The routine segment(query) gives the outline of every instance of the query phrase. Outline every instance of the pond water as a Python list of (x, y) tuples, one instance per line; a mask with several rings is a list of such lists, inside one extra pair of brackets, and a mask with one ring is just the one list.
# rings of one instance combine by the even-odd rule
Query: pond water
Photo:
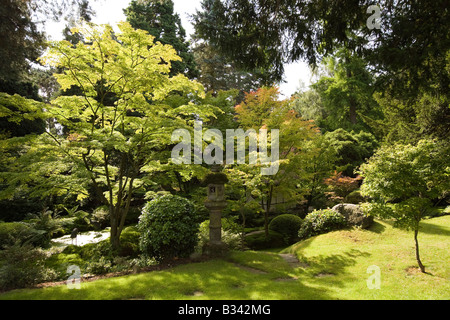
[(103, 240), (108, 239), (110, 235), (110, 230), (104, 230), (102, 231), (93, 231), (83, 232), (79, 233), (76, 239), (71, 239), (70, 234), (58, 238), (52, 239), (52, 246), (63, 247), (73, 244), (75, 245), (82, 246), (91, 243), (96, 243)]

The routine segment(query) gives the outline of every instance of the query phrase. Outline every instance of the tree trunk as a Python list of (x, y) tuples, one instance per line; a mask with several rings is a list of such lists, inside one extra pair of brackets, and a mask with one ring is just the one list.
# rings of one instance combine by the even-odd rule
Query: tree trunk
[(416, 255), (416, 259), (418, 263), (420, 269), (422, 273), (425, 273), (425, 267), (422, 263), (420, 259), (419, 250), (419, 246), (417, 237), (418, 233), (418, 229), (417, 227), (414, 231), (415, 249)]
[(245, 237), (245, 231), (246, 219), (245, 214), (243, 208), (241, 208), (240, 212), (242, 219), (242, 226), (241, 239), (242, 243), (244, 243)]
[[(351, 92), (350, 91), (349, 104), (349, 119), (352, 125), (357, 123), (357, 113), (356, 115), (357, 102), (354, 96), (352, 95), (355, 93)], [(347, 78), (349, 79), (353, 77), (353, 75), (351, 70), (348, 66), (347, 69)], [(347, 56), (346, 61), (346, 63), (349, 64), (350, 62)]]
[(118, 233), (118, 225), (117, 212), (116, 212), (118, 208), (116, 208), (112, 205), (110, 205), (110, 228), (111, 226), (110, 233), (110, 243), (112, 247), (113, 251), (115, 251), (119, 249), (120, 242), (119, 238), (120, 236)]
[(357, 122), (356, 104), (356, 102), (354, 98), (352, 97), (350, 97), (349, 115), (350, 121), (352, 124), (356, 124)]
[(273, 186), (271, 186), (270, 189), (268, 197), (266, 201), (266, 208), (264, 216), (265, 221), (264, 226), (265, 232), (265, 236), (267, 239), (269, 235), (268, 224), (268, 218), (270, 210), (272, 200), (273, 190)]
[(269, 204), (267, 200), (267, 207), (264, 214), (264, 226), (265, 236), (267, 239), (269, 235), (268, 226), (268, 218)]

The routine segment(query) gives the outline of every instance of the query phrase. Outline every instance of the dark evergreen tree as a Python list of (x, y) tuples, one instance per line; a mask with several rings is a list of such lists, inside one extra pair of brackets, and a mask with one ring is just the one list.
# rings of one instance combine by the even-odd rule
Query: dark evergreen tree
[[(139, 1), (133, 0), (130, 4), (124, 11), (128, 22), (136, 29), (141, 29), (146, 31), (150, 34), (155, 37), (155, 42), (159, 41), (163, 44), (167, 44), (172, 45), (182, 59), (182, 61), (176, 61), (172, 62), (171, 76), (181, 73), (192, 79), (198, 76), (198, 71), (195, 62), (193, 54), (190, 50), (189, 44), (186, 40), (186, 32), (181, 23), (179, 15), (174, 12), (174, 5), (172, 0), (147, 0)], [(160, 63), (166, 63), (164, 60)]]
[(246, 92), (255, 91), (266, 83), (264, 71), (260, 70), (245, 71), (238, 68), (235, 63), (221, 53), (216, 48), (203, 41), (194, 46), (193, 50), (196, 63), (198, 67), (199, 71), (198, 81), (202, 83), (207, 91), (212, 93), (215, 97), (221, 91), (225, 91), (235, 89), (240, 91), (236, 98), (236, 102), (239, 103), (243, 100)]
[(446, 57), (450, 47), (450, 20), (447, 0), (420, 1), (384, 0), (376, 3), (380, 11), (380, 28), (368, 28), (373, 16), (369, 8), (374, 2), (368, 0), (334, 1), (313, 0), (309, 1), (294, 0), (280, 1), (245, 0), (202, 0), (202, 10), (193, 15), (196, 31), (201, 38), (207, 40), (229, 57), (248, 68), (264, 68), (272, 71), (275, 78), (282, 79), (284, 63), (305, 59), (310, 63), (317, 63), (325, 55), (334, 53), (337, 48), (344, 47), (366, 58), (379, 75), (384, 84), (390, 83), (396, 91), (414, 96), (418, 88), (434, 89), (437, 85), (441, 90), (448, 90), (449, 79), (448, 72), (444, 72), (446, 65)]

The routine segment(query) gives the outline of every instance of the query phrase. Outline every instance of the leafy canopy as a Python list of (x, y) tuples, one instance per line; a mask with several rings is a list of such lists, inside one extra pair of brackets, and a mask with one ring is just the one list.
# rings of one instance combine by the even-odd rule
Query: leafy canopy
[[(144, 184), (143, 173), (161, 170), (169, 159), (160, 155), (171, 143), (171, 133), (174, 129), (189, 126), (194, 114), (206, 120), (215, 115), (212, 107), (195, 105), (191, 102), (181, 105), (168, 105), (163, 102), (171, 93), (175, 92), (197, 97), (204, 97), (204, 90), (202, 85), (180, 74), (170, 76), (171, 62), (181, 59), (170, 45), (154, 43), (154, 37), (141, 30), (135, 30), (127, 22), (121, 22), (117, 33), (108, 25), (101, 26), (85, 25), (72, 30), (80, 33), (85, 41), (75, 46), (68, 41), (50, 42), (50, 48), (43, 61), (62, 72), (55, 76), (63, 91), (77, 86), (73, 95), (60, 96), (52, 100), (50, 105), (45, 106), (48, 118), (55, 118), (64, 130), (58, 133), (46, 132), (37, 138), (20, 164), (16, 164), (18, 172), (22, 168), (31, 175), (21, 180), (40, 177), (49, 183), (56, 181), (53, 187), (60, 192), (77, 192), (79, 201), (88, 196), (91, 187), (101, 202), (109, 207), (112, 244), (118, 246), (118, 241), (134, 192)], [(79, 180), (76, 184), (69, 184), (64, 181), (68, 177)]]
[(370, 197), (375, 201), (372, 205), (374, 212), (384, 217), (396, 219), (399, 226), (409, 229), (416, 229), (420, 220), (429, 208), (433, 205), (432, 201), (446, 196), (450, 188), (449, 183), (450, 168), (447, 160), (449, 147), (431, 140), (422, 140), (416, 145), (409, 145), (397, 144), (381, 147), (369, 161), (361, 166), (360, 173), (365, 178), (360, 190), (362, 194)]

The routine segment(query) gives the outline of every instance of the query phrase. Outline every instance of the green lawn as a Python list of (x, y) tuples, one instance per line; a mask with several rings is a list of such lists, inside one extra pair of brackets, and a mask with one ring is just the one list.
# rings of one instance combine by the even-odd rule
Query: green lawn
[[(257, 252), (253, 251), (231, 252), (227, 259), (188, 264), (179, 266), (166, 270), (99, 280), (92, 282), (83, 282), (79, 290), (73, 289), (69, 290), (65, 285), (52, 288), (16, 290), (0, 295), (0, 299), (283, 299), (450, 299), (449, 245), (450, 233), (450, 215), (422, 221), (419, 239), (422, 260), (427, 269), (428, 274), (423, 274), (418, 271), (415, 259), (413, 233), (392, 228), (392, 223), (377, 220), (370, 230), (354, 229), (334, 232), (312, 238), (285, 249), (281, 252), (294, 254), (300, 261), (299, 266), (294, 267), (283, 259), (277, 252)], [(380, 289), (368, 289), (366, 281), (371, 275), (366, 269), (372, 265), (379, 266), (381, 273)]]

